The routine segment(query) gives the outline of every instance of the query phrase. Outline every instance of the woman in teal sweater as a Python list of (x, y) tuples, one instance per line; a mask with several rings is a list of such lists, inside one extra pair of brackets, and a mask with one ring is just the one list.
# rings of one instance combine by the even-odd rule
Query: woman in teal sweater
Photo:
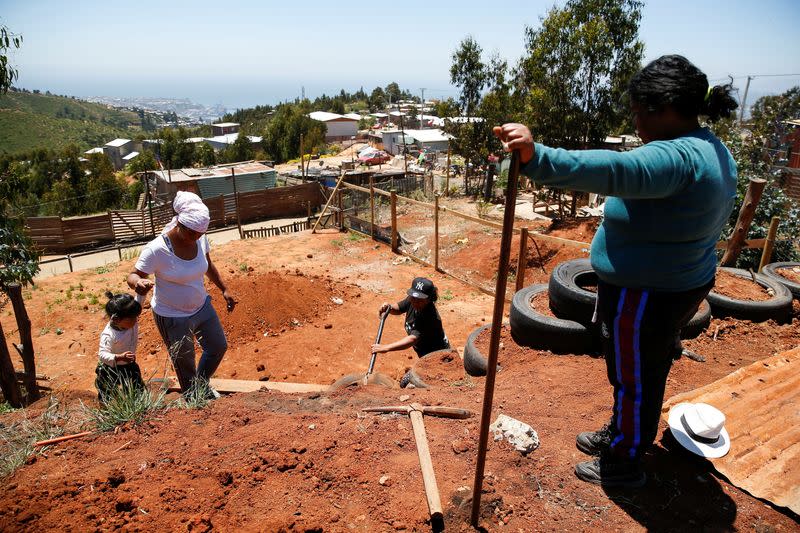
[(656, 436), (665, 387), (679, 330), (691, 317), (713, 285), (716, 267), (715, 245), (735, 203), (737, 175), (736, 166), (727, 148), (706, 128), (700, 126), (699, 115), (710, 121), (729, 116), (737, 106), (730, 94), (731, 85), (710, 87), (706, 76), (683, 56), (671, 55), (653, 61), (632, 77), (628, 88), (635, 125), (644, 145), (627, 153), (601, 150), (569, 151), (536, 144), (527, 126), (510, 123), (493, 129), (507, 151), (520, 150), (521, 172), (538, 183), (607, 195), (604, 219), (591, 244), (591, 263), (599, 279), (596, 317), (602, 334), (609, 382), (614, 388), (614, 406), (610, 422), (599, 431), (581, 433), (576, 440), (578, 449), (598, 458), (575, 466), (576, 475), (582, 480), (606, 486), (639, 487), (647, 481), (640, 458)]

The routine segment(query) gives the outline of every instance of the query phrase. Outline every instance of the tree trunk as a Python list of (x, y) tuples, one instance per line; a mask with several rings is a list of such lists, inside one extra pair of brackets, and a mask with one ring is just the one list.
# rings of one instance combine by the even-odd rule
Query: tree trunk
[(1, 322), (0, 324), (0, 388), (6, 401), (13, 407), (17, 408), (22, 407), (21, 396), (14, 369), (9, 353)]
[(36, 379), (35, 361), (31, 330), (31, 322), (27, 313), (25, 306), (20, 284), (16, 283), (11, 283), (8, 287), (7, 291), (12, 303), (19, 331), (22, 348), (22, 356), (25, 374), (23, 382), (27, 393), (26, 402), (29, 404), (39, 399), (40, 395)]
[(739, 213), (736, 225), (734, 230), (728, 241), (728, 245), (721, 262), (721, 266), (734, 266), (739, 256), (743, 246), (758, 204), (766, 184), (766, 180), (759, 178), (750, 178), (747, 191)]

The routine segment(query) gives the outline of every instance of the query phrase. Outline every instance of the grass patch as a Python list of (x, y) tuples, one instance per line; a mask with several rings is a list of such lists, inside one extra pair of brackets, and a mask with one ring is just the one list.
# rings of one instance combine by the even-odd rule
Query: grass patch
[(0, 403), (0, 414), (4, 414), (16, 410), (7, 402), (2, 402), (4, 403)]
[(123, 380), (111, 395), (107, 403), (97, 408), (83, 406), (89, 420), (101, 431), (110, 431), (120, 425), (127, 423), (140, 424), (153, 416), (155, 412), (163, 410), (166, 406), (165, 397), (166, 391), (162, 389), (154, 392), (146, 388), (140, 389), (136, 387), (129, 380)]
[(194, 379), (190, 388), (181, 398), (176, 401), (176, 407), (186, 409), (201, 409), (207, 406), (214, 396), (212, 389), (207, 381), (203, 379)]
[(0, 426), (0, 478), (8, 476), (25, 463), (31, 455), (44, 451), (46, 447), (38, 448), (34, 447), (34, 442), (50, 439), (61, 436), (65, 433), (65, 429), (71, 418), (71, 413), (64, 408), (56, 397), (51, 396), (48, 405), (44, 410), (41, 415), (35, 418), (29, 418), (25, 411), (25, 417), (20, 421), (7, 425)]
[(105, 274), (110, 273), (113, 269), (114, 267), (110, 265), (104, 265), (95, 268), (95, 273), (98, 274)]
[(238, 268), (240, 272), (246, 272), (248, 271), (248, 267), (247, 263), (242, 262), (241, 265), (240, 263)]
[(351, 242), (360, 242), (366, 239), (366, 237), (365, 236), (361, 234), (356, 232), (350, 231), (348, 236), (348, 240)]
[(454, 297), (453, 293), (448, 289), (441, 294), (441, 298), (446, 301), (452, 300)]
[(344, 243), (344, 241), (340, 239), (336, 239), (331, 241), (331, 244), (336, 247), (342, 247)]
[(135, 259), (139, 257), (141, 251), (141, 247), (136, 247), (132, 248), (121, 250), (121, 256), (123, 261)]

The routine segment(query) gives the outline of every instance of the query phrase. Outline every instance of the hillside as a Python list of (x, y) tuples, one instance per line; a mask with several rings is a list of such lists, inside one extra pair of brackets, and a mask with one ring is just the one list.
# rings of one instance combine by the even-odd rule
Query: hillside
[(101, 104), (97, 104), (60, 96), (12, 91), (0, 97), (0, 153), (16, 153), (37, 148), (58, 149), (72, 143), (86, 149), (103, 144), (117, 137), (131, 137), (142, 131), (140, 127), (141, 120), (137, 113), (118, 109), (113, 109)]

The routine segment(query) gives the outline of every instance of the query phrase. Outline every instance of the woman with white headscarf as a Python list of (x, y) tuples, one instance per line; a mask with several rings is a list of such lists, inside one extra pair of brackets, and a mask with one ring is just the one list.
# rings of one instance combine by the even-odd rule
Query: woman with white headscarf
[[(209, 222), (209, 209), (196, 194), (181, 191), (177, 193), (173, 206), (176, 216), (166, 225), (161, 234), (144, 247), (127, 281), (129, 287), (142, 296), (154, 287), (151, 305), (157, 327), (166, 345), (182, 390), (185, 394), (201, 381), (206, 385), (220, 363), (227, 349), (227, 342), (219, 319), (211, 303), (211, 298), (204, 287), (204, 277), (208, 277), (222, 292), (230, 312), (237, 302), (227, 289), (209, 255), (209, 243), (205, 235)], [(199, 364), (195, 367), (195, 337), (203, 349)], [(148, 278), (151, 274), (155, 276), (155, 283)]]

